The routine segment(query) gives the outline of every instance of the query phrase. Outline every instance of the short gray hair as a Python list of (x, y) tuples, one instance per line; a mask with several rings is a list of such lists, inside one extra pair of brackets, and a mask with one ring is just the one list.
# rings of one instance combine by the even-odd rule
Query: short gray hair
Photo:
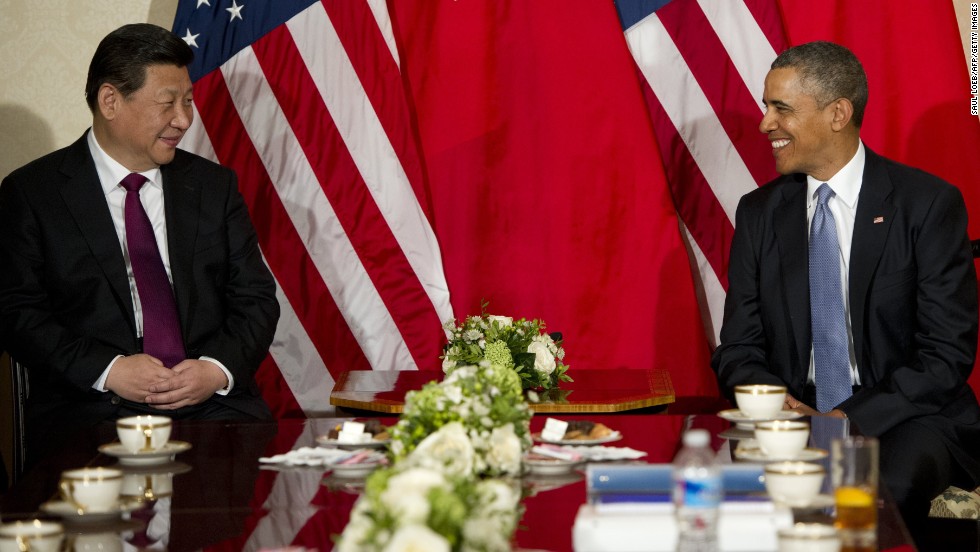
[(804, 91), (813, 96), (822, 107), (839, 98), (846, 98), (852, 103), (854, 110), (852, 119), (857, 127), (861, 126), (868, 99), (868, 87), (866, 74), (858, 58), (846, 47), (826, 41), (816, 41), (792, 47), (780, 54), (771, 65), (771, 69), (784, 68), (792, 68), (797, 71)]

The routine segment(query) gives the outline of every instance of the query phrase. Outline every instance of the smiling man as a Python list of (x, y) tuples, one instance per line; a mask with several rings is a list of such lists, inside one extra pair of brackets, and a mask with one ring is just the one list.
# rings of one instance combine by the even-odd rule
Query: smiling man
[(915, 536), (920, 537), (931, 499), (952, 483), (972, 490), (980, 479), (980, 408), (967, 382), (976, 355), (978, 323), (977, 283), (967, 231), (967, 213), (959, 190), (936, 177), (878, 156), (860, 141), (860, 128), (868, 97), (867, 78), (857, 58), (846, 48), (825, 41), (793, 47), (776, 58), (765, 81), (761, 130), (769, 138), (777, 170), (783, 176), (745, 195), (738, 206), (729, 267), (729, 284), (721, 342), (711, 361), (722, 389), (730, 395), (735, 385), (750, 383), (784, 384), (790, 391), (785, 407), (810, 415), (846, 417), (864, 434), (881, 440), (881, 474)]
[(72, 145), (43, 157), (9, 174), (0, 190), (0, 330), (12, 356), (28, 367), (30, 390), (26, 409), (28, 466), (64, 444), (82, 427), (124, 416), (153, 413), (180, 419), (270, 419), (253, 377), (271, 342), (279, 315), (274, 281), (262, 260), (255, 233), (232, 171), (176, 148), (193, 120), (192, 87), (187, 68), (194, 55), (189, 46), (169, 31), (150, 24), (121, 26), (103, 39), (91, 60), (85, 92), (93, 118), (92, 128)]

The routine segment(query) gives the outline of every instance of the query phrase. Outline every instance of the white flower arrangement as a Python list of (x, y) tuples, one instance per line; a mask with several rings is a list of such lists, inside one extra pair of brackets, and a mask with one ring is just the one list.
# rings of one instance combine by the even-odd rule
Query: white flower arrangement
[(529, 423), (532, 414), (523, 397), (518, 376), (513, 370), (483, 362), (483, 366), (466, 366), (455, 369), (440, 382), (430, 382), (420, 390), (407, 393), (402, 415), (390, 431), (392, 439), (390, 451), (393, 461), (400, 462), (420, 447), (424, 453), (416, 457), (428, 467), (444, 462), (451, 473), (459, 475), (465, 470), (474, 476), (515, 476), (520, 474), (522, 456), (531, 446)]
[(568, 366), (563, 363), (565, 352), (560, 339), (556, 341), (552, 336), (545, 332), (545, 323), (539, 320), (514, 319), (510, 317), (494, 315), (469, 316), (459, 327), (452, 318), (443, 325), (448, 341), (444, 352), (442, 365), (444, 372), (448, 374), (458, 367), (478, 364), (484, 360), (496, 365), (514, 369), (520, 377), (522, 389), (540, 390), (557, 388), (561, 381), (573, 381), (566, 373)]
[[(402, 461), (391, 467), (376, 472), (368, 478), (365, 491), (352, 510), (351, 519), (337, 543), (337, 552), (404, 552), (420, 550), (440, 552), (502, 552), (511, 550), (511, 541), (521, 514), (519, 488), (505, 480), (476, 478), (465, 468), (474, 453), (461, 423), (454, 422), (444, 426), (426, 438)], [(452, 458), (456, 454), (463, 455), (462, 459)]]

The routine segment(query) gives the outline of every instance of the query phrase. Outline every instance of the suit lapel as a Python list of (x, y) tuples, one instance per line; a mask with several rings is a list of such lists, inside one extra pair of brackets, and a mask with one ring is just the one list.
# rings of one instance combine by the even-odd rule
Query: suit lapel
[(67, 152), (61, 171), (66, 177), (60, 188), (60, 192), (74, 220), (115, 295), (135, 335), (134, 310), (125, 261), (120, 243), (88, 145), (86, 134), (72, 145)]
[(187, 291), (192, 284), (193, 254), (198, 229), (202, 184), (191, 174), (179, 151), (173, 162), (161, 167), (163, 182), (169, 258), (176, 302), (181, 322), (185, 335), (191, 312), (190, 295)]
[[(862, 366), (863, 350), (863, 330), (866, 316), (865, 307), (870, 284), (883, 250), (888, 233), (894, 217), (895, 207), (889, 200), (892, 190), (892, 185), (880, 157), (866, 147), (866, 162), (853, 231), (849, 272), (849, 297), (853, 338), (858, 365)], [(862, 381), (866, 381), (862, 373)]]
[(791, 330), (800, 364), (807, 370), (809, 364), (810, 330), (808, 278), (808, 246), (806, 216), (806, 182), (795, 175), (793, 181), (783, 186), (781, 201), (776, 207), (773, 217), (774, 230), (779, 247), (780, 267), (782, 280), (785, 286), (786, 300), (792, 326)]

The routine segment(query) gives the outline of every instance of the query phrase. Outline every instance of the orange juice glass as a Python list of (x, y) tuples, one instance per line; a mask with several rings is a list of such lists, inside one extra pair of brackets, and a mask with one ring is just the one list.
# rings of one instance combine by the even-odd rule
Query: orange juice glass
[(832, 441), (831, 476), (834, 493), (836, 510), (835, 525), (839, 531), (843, 552), (876, 550), (877, 522), (877, 495), (879, 472), (879, 460), (878, 443), (876, 439), (867, 437), (849, 437), (844, 439), (840, 439)]

